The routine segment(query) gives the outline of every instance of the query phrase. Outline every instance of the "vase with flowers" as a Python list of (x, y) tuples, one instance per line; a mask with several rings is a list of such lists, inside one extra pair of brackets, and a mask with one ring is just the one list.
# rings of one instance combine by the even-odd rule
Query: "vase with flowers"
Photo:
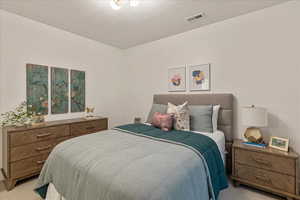
[(30, 125), (32, 122), (33, 117), (33, 113), (27, 110), (27, 105), (26, 101), (24, 101), (13, 110), (11, 111), (9, 111), (0, 115), (0, 125), (1, 127), (10, 126), (15, 126), (15, 127), (19, 126)]

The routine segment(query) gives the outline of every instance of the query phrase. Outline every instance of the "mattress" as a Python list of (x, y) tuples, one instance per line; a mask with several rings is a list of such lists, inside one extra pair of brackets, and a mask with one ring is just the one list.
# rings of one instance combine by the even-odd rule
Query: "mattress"
[[(225, 137), (223, 132), (221, 131), (217, 131), (213, 133), (208, 133), (196, 132), (194, 133), (205, 135), (209, 137), (214, 140), (217, 145), (220, 152), (221, 156), (224, 162), (225, 154)], [(51, 182), (49, 185), (46, 199), (49, 200), (65, 200), (63, 196), (60, 194), (59, 193), (55, 187)]]

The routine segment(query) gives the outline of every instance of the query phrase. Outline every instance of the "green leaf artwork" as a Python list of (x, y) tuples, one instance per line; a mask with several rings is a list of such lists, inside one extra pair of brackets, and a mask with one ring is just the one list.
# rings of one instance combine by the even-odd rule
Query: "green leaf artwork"
[(69, 89), (68, 85), (69, 81), (68, 69), (67, 69), (52, 67), (51, 70), (51, 113), (54, 114), (59, 114), (68, 113), (69, 109)]
[(48, 67), (46, 66), (30, 64), (26, 65), (27, 97), (27, 106), (30, 106), (30, 109), (34, 111), (36, 114), (40, 115), (44, 115), (48, 114)]
[(71, 112), (84, 112), (85, 110), (85, 72), (83, 71), (71, 70)]

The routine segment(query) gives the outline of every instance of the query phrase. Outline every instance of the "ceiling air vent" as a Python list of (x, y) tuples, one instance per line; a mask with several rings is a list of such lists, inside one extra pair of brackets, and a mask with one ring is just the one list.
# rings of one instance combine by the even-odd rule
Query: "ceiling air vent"
[(204, 17), (205, 14), (203, 13), (199, 13), (197, 14), (187, 18), (185, 19), (189, 22), (194, 22)]

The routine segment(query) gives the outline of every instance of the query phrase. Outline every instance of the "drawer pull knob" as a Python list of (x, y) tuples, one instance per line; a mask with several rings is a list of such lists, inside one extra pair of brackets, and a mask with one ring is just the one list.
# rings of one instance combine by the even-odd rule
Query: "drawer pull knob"
[(253, 160), (257, 163), (261, 165), (264, 165), (268, 167), (272, 167), (272, 164), (268, 161), (263, 160), (255, 158), (252, 158), (252, 160)]
[(50, 149), (50, 148), (53, 146), (49, 145), (45, 147), (40, 147), (36, 148), (37, 151), (41, 151)]
[(52, 135), (52, 133), (44, 133), (46, 134), (41, 134), (37, 135), (37, 138), (41, 138), (46, 137)]
[(35, 163), (40, 164), (44, 164), (45, 162), (45, 160), (41, 160), (43, 161), (38, 161)]
[(96, 128), (92, 126), (93, 127), (86, 127), (87, 130), (91, 130)]

